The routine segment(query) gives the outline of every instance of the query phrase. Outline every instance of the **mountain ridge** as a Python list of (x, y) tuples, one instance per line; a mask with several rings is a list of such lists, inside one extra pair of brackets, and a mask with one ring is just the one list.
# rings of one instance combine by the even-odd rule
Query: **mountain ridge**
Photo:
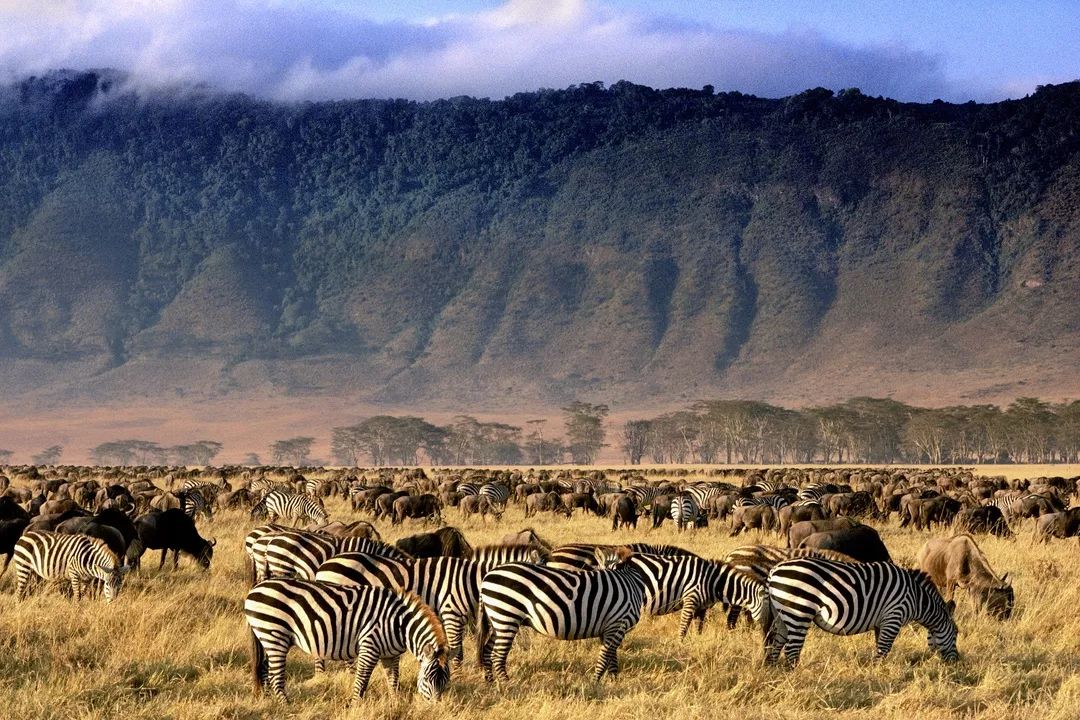
[(863, 394), (934, 404), (1035, 394), (1058, 400), (1080, 393), (1073, 354), (1080, 341), (1080, 83), (1044, 87), (1028, 98), (986, 105), (914, 104), (818, 89), (775, 101), (733, 93), (595, 83), (492, 100), (354, 101), (287, 106), (202, 90), (180, 95), (130, 93), (119, 74), (90, 72), (30, 78), (0, 91), (0, 390), (33, 406), (176, 398), (345, 396), (394, 407), (555, 407), (576, 397), (650, 408), (716, 395), (811, 405)]

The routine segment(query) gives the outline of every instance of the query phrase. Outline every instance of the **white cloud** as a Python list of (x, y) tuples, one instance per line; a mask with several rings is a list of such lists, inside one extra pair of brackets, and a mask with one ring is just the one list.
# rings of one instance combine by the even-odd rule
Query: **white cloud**
[(580, 82), (628, 80), (659, 87), (713, 85), (719, 90), (737, 90), (767, 96), (781, 96), (816, 86), (862, 88), (864, 92), (911, 100), (984, 98), (996, 94), (984, 88), (965, 93), (945, 79), (940, 58), (895, 47), (851, 47), (809, 31), (775, 34), (723, 29), (626, 13), (595, 0), (511, 0), (493, 10), (414, 23), (380, 23), (322, 6), (297, 7), (270, 0), (46, 0), (27, 12), (25, 1), (0, 0), (0, 69), (11, 78), (62, 67), (75, 69), (111, 67), (129, 71), (142, 83), (198, 82), (283, 100), (326, 99), (352, 97), (403, 97), (426, 99), (464, 94), (496, 97), (541, 87), (563, 87)]

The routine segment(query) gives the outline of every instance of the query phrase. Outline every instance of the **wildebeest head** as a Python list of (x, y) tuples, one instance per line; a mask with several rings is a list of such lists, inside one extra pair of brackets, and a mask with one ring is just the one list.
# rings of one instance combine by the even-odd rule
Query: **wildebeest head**
[(216, 539), (211, 539), (210, 541), (206, 542), (196, 558), (199, 565), (205, 570), (209, 570), (213, 554), (213, 549), (216, 544)]
[(1011, 617), (1015, 601), (1013, 588), (1007, 579), (1007, 574), (1002, 576), (1000, 584), (981, 588), (979, 594), (979, 601), (989, 614), (996, 619), (1005, 620)]

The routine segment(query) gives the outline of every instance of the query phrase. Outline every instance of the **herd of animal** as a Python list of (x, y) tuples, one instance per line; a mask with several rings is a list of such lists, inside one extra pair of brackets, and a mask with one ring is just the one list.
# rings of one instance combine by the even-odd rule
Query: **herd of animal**
[[(1077, 477), (1018, 480), (978, 477), (971, 470), (787, 469), (721, 471), (719, 476), (691, 479), (672, 471), (652, 476), (624, 471), (556, 472), (289, 469), (285, 468), (117, 468), (7, 467), (0, 476), (0, 552), (15, 565), (15, 595), (22, 600), (44, 581), (58, 581), (76, 600), (95, 592), (111, 602), (147, 550), (160, 550), (159, 571), (172, 551), (174, 569), (183, 553), (209, 571), (216, 541), (203, 538), (195, 524), (217, 512), (244, 512), (257, 524), (243, 540), (252, 585), (244, 601), (255, 689), (285, 699), (285, 657), (294, 646), (315, 657), (318, 672), (328, 659), (353, 662), (353, 700), (363, 696), (376, 665), (383, 664), (390, 688), (397, 689), (399, 658), (407, 651), (419, 661), (417, 692), (434, 700), (450, 685), (451, 669), (463, 662), (466, 631), (476, 626), (478, 662), (487, 681), (508, 682), (507, 659), (521, 628), (564, 640), (599, 638), (603, 646), (591, 673), (596, 680), (619, 672), (618, 649), (642, 616), (678, 613), (680, 638), (696, 623), (699, 631), (711, 606), (723, 605), (729, 628), (745, 615), (762, 630), (765, 663), (796, 664), (811, 624), (840, 636), (874, 631), (877, 657), (887, 656), (901, 628), (912, 622), (926, 627), (929, 647), (945, 661), (958, 660), (955, 591), (965, 589), (979, 610), (1007, 621), (1016, 602), (1008, 577), (995, 572), (975, 539), (980, 533), (1010, 538), (1031, 517), (1035, 541), (1080, 535), (1080, 509), (1067, 506), (1080, 489)], [(612, 533), (632, 531), (643, 517), (654, 529), (670, 519), (692, 546), (695, 534), (721, 522), (732, 536), (747, 530), (778, 533), (781, 545), (745, 545), (720, 558), (703, 558), (685, 547), (634, 542), (552, 544), (530, 529), (508, 534), (497, 545), (473, 546), (459, 529), (443, 524), (452, 507), (462, 519), (499, 522), (512, 504), (526, 515), (587, 513), (610, 522)], [(895, 513), (902, 527), (952, 529), (951, 536), (927, 540), (913, 569), (895, 563), (872, 522), (885, 523)], [(408, 519), (438, 526), (388, 544), (374, 523), (404, 524)], [(347, 498), (353, 518), (331, 522), (324, 498)]]

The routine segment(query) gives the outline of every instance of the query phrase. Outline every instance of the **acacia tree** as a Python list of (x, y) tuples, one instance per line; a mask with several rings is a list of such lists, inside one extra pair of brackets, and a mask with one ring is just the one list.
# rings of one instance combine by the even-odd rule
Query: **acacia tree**
[(301, 436), (277, 441), (271, 445), (271, 455), (275, 463), (287, 463), (293, 466), (303, 466), (309, 459), (315, 438), (311, 437)]
[(631, 420), (624, 423), (622, 447), (623, 453), (629, 464), (634, 465), (640, 464), (648, 448), (648, 444), (651, 424), (650, 420)]
[(592, 464), (600, 450), (605, 444), (606, 430), (603, 423), (609, 412), (609, 406), (602, 404), (593, 404), (576, 401), (563, 408), (566, 436), (573, 462), (577, 464)]
[(59, 445), (53, 445), (32, 456), (32, 463), (35, 465), (53, 465), (59, 460), (63, 452), (63, 446)]
[(4, 449), (0, 449), (0, 465), (7, 464), (10, 460), (14, 454), (14, 452), (10, 450)]

